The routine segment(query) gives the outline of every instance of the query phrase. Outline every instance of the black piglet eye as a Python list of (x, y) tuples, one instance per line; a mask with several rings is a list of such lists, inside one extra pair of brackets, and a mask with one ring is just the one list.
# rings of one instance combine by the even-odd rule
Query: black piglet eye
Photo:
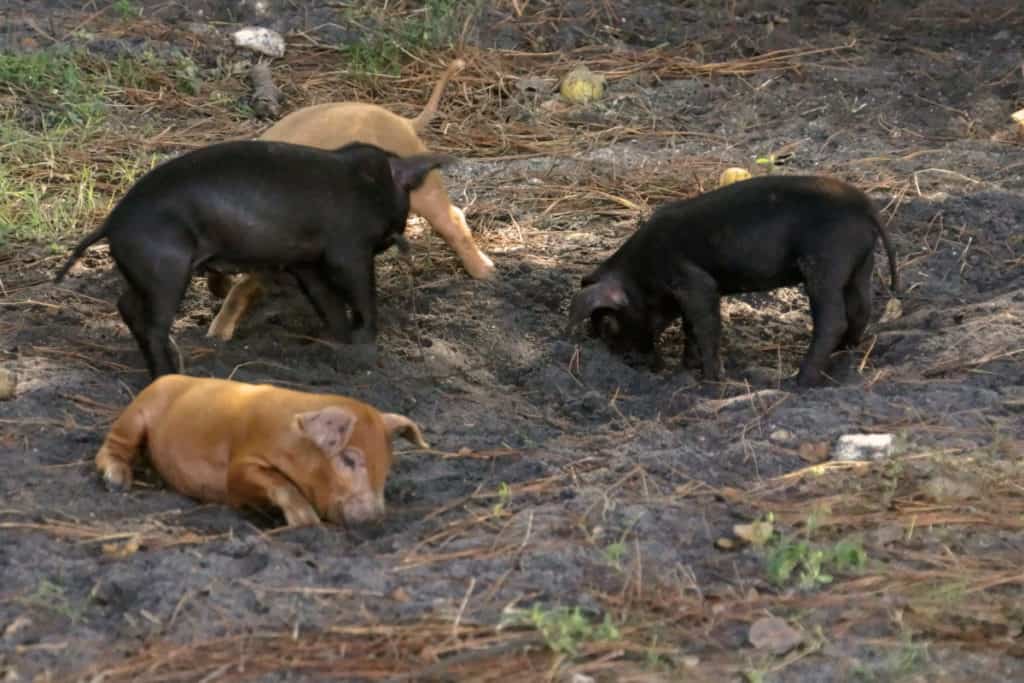
[(350, 455), (348, 451), (346, 451), (341, 454), (341, 459), (345, 466), (351, 469), (355, 469), (356, 465), (355, 459)]

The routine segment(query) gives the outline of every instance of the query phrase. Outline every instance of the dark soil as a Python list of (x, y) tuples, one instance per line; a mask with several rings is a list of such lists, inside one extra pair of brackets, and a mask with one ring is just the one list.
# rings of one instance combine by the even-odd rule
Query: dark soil
[[(771, 680), (892, 680), (1024, 680), (1024, 663), (1004, 647), (971, 649), (938, 639), (905, 670), (895, 667), (902, 632), (895, 616), (843, 631), (837, 606), (816, 613), (826, 646), (790, 666), (772, 669), (751, 653), (743, 623), (712, 613), (713, 602), (770, 590), (758, 552), (717, 550), (715, 541), (752, 516), (750, 508), (709, 491), (752, 488), (805, 466), (797, 447), (857, 432), (895, 432), (907, 450), (972, 452), (1024, 434), (1017, 401), (1024, 393), (1024, 147), (1008, 116), (1024, 104), (1024, 15), (1018, 3), (786, 3), (736, 2), (734, 13), (695, 2), (541, 4), (516, 21), (510, 2), (486, 6), (467, 37), (479, 48), (546, 52), (601, 44), (612, 50), (662, 46), (711, 63), (791, 48), (851, 46), (791, 71), (666, 81), (639, 75), (612, 81), (602, 104), (572, 112), (587, 126), (639, 126), (704, 134), (625, 141), (562, 156), (510, 160), (465, 158), (447, 173), (449, 186), (500, 269), (498, 280), (484, 284), (465, 277), (439, 239), (412, 225), (413, 266), (388, 253), (378, 260), (381, 306), (380, 367), (354, 370), (296, 289), (285, 282), (243, 322), (234, 340), (219, 347), (203, 336), (217, 304), (196, 279), (173, 331), (189, 373), (348, 394), (419, 421), (436, 452), (401, 454), (387, 490), (390, 514), (380, 526), (353, 532), (327, 527), (282, 532), (279, 519), (194, 503), (164, 488), (150, 472), (126, 495), (104, 491), (91, 460), (115, 412), (148, 382), (141, 357), (114, 306), (122, 285), (103, 244), (94, 247), (62, 287), (43, 282), (63, 259), (36, 245), (8, 245), (1, 258), (3, 361), (18, 373), (17, 396), (0, 404), (0, 534), (0, 671), (14, 680), (187, 680), (370, 680), (376, 675), (345, 676), (343, 640), (334, 670), (282, 657), (276, 670), (244, 670), (270, 637), (332, 643), (331, 628), (436, 622), (495, 625), (507, 605), (564, 604), (629, 622), (618, 596), (698, 593), (710, 602), (700, 639), (666, 643), (678, 655), (663, 681), (702, 676), (701, 664), (679, 674), (683, 655), (720, 667), (703, 673), (716, 681), (761, 668)], [(563, 337), (566, 308), (581, 275), (620, 244), (636, 220), (585, 211), (551, 219), (543, 204), (516, 201), (538, 185), (565, 186), (596, 178), (607, 188), (634, 174), (656, 174), (680, 198), (714, 186), (719, 171), (794, 143), (795, 154), (779, 173), (820, 172), (845, 177), (869, 190), (883, 212), (900, 258), (903, 316), (873, 327), (853, 357), (837, 357), (835, 385), (796, 393), (788, 384), (810, 339), (810, 319), (802, 291), (788, 290), (727, 300), (723, 354), (728, 382), (704, 386), (678, 366), (682, 338), (675, 328), (661, 341), (669, 367), (655, 374), (642, 362), (610, 355), (600, 343)], [(143, 3), (145, 20), (176, 36), (185, 24), (208, 22), (221, 34), (252, 21), (338, 43), (349, 33), (329, 4), (272, 2), (264, 20), (246, 2)], [(98, 9), (68, 2), (15, 2), (1, 13), (0, 49), (33, 49), (46, 42), (33, 25), (60, 39)], [(186, 662), (121, 671), (135, 656), (211, 641), (238, 650), (232, 667)], [(429, 654), (380, 650), (413, 673), (434, 663)], [(875, 320), (887, 301), (889, 275), (878, 249)], [(508, 99), (508, 117), (541, 116), (529, 101)], [(539, 659), (519, 680), (545, 680), (551, 659)], [(1022, 553), (1021, 536), (1003, 535), (990, 541)], [(136, 553), (115, 554), (136, 532), (145, 540)], [(622, 571), (613, 566), (606, 548), (623, 541)], [(443, 115), (427, 140), (442, 146)], [(485, 197), (475, 186), (482, 177), (499, 190)], [(717, 400), (782, 387), (723, 406)], [(953, 530), (954, 549), (974, 531)], [(184, 50), (217, 52), (208, 41)], [(503, 483), (511, 492), (496, 513)]]

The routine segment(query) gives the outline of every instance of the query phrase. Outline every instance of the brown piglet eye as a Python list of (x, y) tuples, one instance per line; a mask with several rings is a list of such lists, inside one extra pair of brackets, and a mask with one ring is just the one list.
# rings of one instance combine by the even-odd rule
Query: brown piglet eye
[(344, 450), (341, 455), (341, 459), (345, 466), (351, 469), (356, 469), (356, 461), (348, 451), (349, 450)]

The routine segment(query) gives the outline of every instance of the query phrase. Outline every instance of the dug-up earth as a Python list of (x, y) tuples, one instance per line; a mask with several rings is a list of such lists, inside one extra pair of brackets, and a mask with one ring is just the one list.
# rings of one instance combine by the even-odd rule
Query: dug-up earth
[[(1009, 115), (1024, 106), (1024, 10), (1018, 2), (592, 2), (391, 3), (385, 12), (334, 2), (48, 2), (7, 2), (0, 9), (0, 47), (5, 59), (72, 46), (84, 74), (133, 60), (176, 65), (101, 93), (101, 127), (45, 165), (17, 162), (8, 138), (0, 139), (1, 177), (29, 179), (50, 197), (88, 168), (101, 202), (51, 240), (12, 235), (0, 251), (0, 365), (16, 374), (15, 396), (0, 402), (0, 678), (5, 681), (1024, 681), (1024, 139)], [(411, 265), (389, 252), (378, 258), (382, 325), (379, 366), (354, 370), (293, 284), (283, 281), (224, 345), (204, 337), (218, 303), (196, 279), (173, 331), (189, 373), (351, 395), (419, 421), (433, 450), (399, 450), (386, 521), (369, 529), (282, 529), (279, 517), (198, 504), (167, 489), (145, 468), (129, 494), (104, 491), (91, 459), (118, 410), (148, 382), (141, 356), (114, 308), (122, 283), (101, 242), (59, 287), (49, 280), (75, 240), (96, 224), (123, 190), (112, 169), (149, 163), (216, 140), (254, 136), (270, 123), (251, 114), (245, 70), (255, 55), (230, 44), (232, 30), (258, 24), (284, 32), (289, 50), (270, 63), (284, 113), (313, 102), (362, 98), (414, 115), (447, 62), (462, 55), (470, 66), (451, 83), (426, 140), (461, 159), (445, 176), (499, 275), (488, 283), (469, 279), (437, 236), (413, 218)], [(674, 327), (661, 340), (669, 365), (656, 373), (640, 360), (613, 356), (597, 341), (563, 336), (567, 307), (582, 274), (614, 250), (654, 205), (712, 188), (728, 165), (763, 173), (827, 173), (856, 183), (875, 199), (898, 252), (901, 311), (878, 322), (890, 296), (885, 259), (876, 257), (874, 322), (857, 352), (837, 358), (830, 386), (796, 392), (789, 383), (811, 335), (806, 300), (798, 288), (725, 301), (725, 382), (708, 385), (678, 366), (682, 334)], [(444, 13), (462, 12), (447, 43), (418, 43), (393, 54), (399, 73), (366, 77), (345, 61), (373, 57), (358, 41), (392, 20), (433, 30)], [(57, 94), (0, 75), (3, 124), (43, 137)], [(557, 79), (580, 62), (607, 77), (603, 98), (585, 106), (559, 100)], [(892, 434), (893, 452), (877, 461), (830, 460), (838, 437), (858, 433)]]

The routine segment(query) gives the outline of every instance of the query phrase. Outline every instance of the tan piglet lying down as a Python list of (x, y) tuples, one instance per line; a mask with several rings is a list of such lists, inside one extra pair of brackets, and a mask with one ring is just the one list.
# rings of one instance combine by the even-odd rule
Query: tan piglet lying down
[(128, 489), (132, 480), (132, 464), (144, 446), (157, 472), (175, 491), (202, 501), (224, 503), (236, 507), (277, 507), (283, 512), (289, 526), (316, 524), (321, 519), (334, 523), (359, 523), (379, 518), (385, 510), (383, 491), (393, 460), (391, 437), (397, 432), (421, 448), (428, 448), (417, 425), (402, 415), (380, 412), (369, 405), (343, 396), (300, 392), (272, 386), (171, 374), (152, 382), (126, 407), (111, 428), (96, 457), (96, 466), (111, 489)]

